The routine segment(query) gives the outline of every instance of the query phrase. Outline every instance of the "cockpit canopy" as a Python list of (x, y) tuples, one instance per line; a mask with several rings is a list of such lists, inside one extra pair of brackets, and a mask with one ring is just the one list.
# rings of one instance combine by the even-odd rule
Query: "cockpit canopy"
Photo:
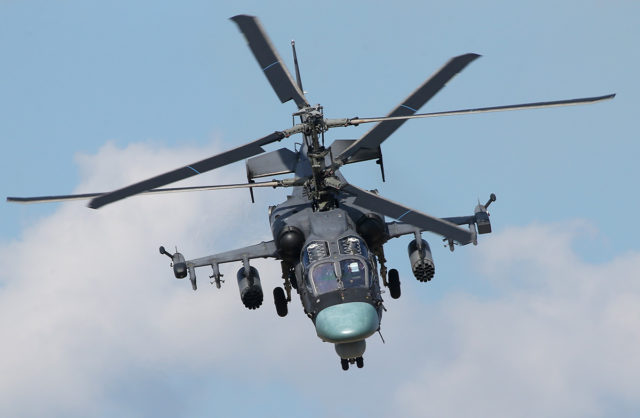
[(332, 246), (328, 241), (311, 241), (303, 251), (303, 263), (307, 279), (307, 284), (317, 296), (332, 291), (357, 287), (362, 288), (369, 287), (370, 283), (369, 274), (370, 266), (368, 250), (364, 241), (357, 236), (349, 236), (340, 239), (336, 242), (337, 246)]

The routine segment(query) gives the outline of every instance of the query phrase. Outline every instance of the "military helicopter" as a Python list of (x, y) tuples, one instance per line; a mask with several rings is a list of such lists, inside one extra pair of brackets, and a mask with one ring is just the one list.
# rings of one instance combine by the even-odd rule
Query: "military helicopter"
[[(478, 203), (471, 215), (442, 218), (435, 217), (384, 198), (375, 191), (365, 190), (349, 183), (339, 170), (343, 165), (373, 160), (379, 165), (383, 182), (385, 178), (381, 144), (408, 119), (572, 105), (597, 102), (613, 98), (615, 94), (593, 97), (418, 114), (418, 110), (479, 55), (470, 53), (454, 57), (438, 70), (385, 117), (326, 119), (321, 105), (310, 105), (303, 92), (295, 44), (291, 42), (296, 78), (295, 82), (256, 16), (238, 15), (230, 18), (239, 27), (264, 74), (282, 103), (293, 100), (297, 106), (292, 127), (268, 135), (233, 149), (111, 192), (57, 196), (9, 197), (10, 202), (30, 203), (91, 199), (88, 207), (96, 209), (134, 195), (239, 188), (249, 188), (253, 202), (253, 187), (288, 187), (293, 190), (284, 202), (269, 207), (268, 214), (273, 240), (226, 252), (188, 260), (180, 252), (171, 253), (161, 246), (159, 252), (169, 257), (176, 279), (189, 277), (193, 290), (197, 289), (196, 268), (208, 266), (212, 269), (211, 282), (219, 289), (223, 281), (219, 266), (224, 263), (242, 262), (236, 276), (242, 303), (249, 309), (259, 309), (264, 298), (259, 271), (249, 263), (255, 258), (272, 258), (281, 262), (283, 286), (274, 288), (273, 294), (277, 315), (286, 317), (294, 289), (299, 295), (305, 314), (313, 321), (319, 339), (334, 344), (343, 370), (354, 364), (362, 368), (367, 338), (379, 331), (384, 308), (381, 287), (387, 287), (391, 298), (398, 299), (401, 294), (399, 275), (396, 269), (387, 270), (384, 245), (388, 240), (406, 235), (414, 237), (408, 246), (408, 254), (413, 274), (419, 282), (428, 282), (434, 277), (435, 267), (429, 244), (422, 237), (422, 232), (430, 232), (442, 237), (452, 251), (455, 245), (477, 244), (478, 235), (492, 232), (488, 208), (497, 198), (493, 193), (485, 204)], [(242, 160), (246, 160), (247, 183), (209, 186), (166, 188), (160, 187)], [(358, 140), (336, 140), (325, 148), (325, 134), (329, 129), (365, 124), (377, 123)], [(262, 147), (288, 138), (301, 133), (304, 141), (294, 152), (286, 147), (267, 153)], [(292, 174), (291, 178), (255, 181), (260, 178)]]

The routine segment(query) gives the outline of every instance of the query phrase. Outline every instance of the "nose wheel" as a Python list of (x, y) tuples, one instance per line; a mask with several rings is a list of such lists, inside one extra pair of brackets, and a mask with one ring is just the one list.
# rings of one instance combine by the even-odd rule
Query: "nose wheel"
[(350, 364), (354, 364), (355, 363), (358, 368), (363, 368), (364, 363), (363, 361), (363, 357), (356, 357), (358, 358), (349, 359), (345, 359), (341, 358), (341, 366), (344, 371), (348, 370), (350, 366)]

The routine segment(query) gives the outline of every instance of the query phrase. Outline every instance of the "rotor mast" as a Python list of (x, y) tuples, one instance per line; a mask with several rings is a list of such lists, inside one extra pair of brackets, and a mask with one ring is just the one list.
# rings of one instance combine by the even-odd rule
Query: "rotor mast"
[(307, 157), (310, 163), (312, 175), (305, 185), (306, 194), (313, 203), (314, 210), (322, 211), (332, 209), (335, 205), (335, 198), (332, 192), (325, 187), (325, 178), (327, 174), (326, 157), (329, 153), (329, 149), (325, 148), (324, 143), (324, 132), (328, 130), (327, 124), (323, 114), (323, 106), (319, 105), (307, 107), (293, 114), (293, 116), (300, 116), (303, 127), (303, 133), (305, 144), (307, 148)]
[[(324, 179), (326, 175), (326, 156), (329, 151), (325, 147), (324, 132), (329, 129), (324, 118), (322, 105), (318, 105), (305, 107), (294, 113), (293, 116), (299, 116), (304, 127), (303, 133), (305, 142), (307, 146), (307, 157), (311, 163), (312, 177), (305, 187), (309, 198), (313, 201), (313, 209), (322, 211), (330, 209), (335, 206), (335, 200), (332, 193), (327, 190), (324, 186)], [(297, 86), (304, 96), (304, 94), (295, 44), (295, 39), (291, 43)]]

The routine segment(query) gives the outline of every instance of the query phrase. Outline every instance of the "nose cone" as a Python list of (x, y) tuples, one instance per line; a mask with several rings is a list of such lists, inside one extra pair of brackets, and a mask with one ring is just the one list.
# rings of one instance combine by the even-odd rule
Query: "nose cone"
[(379, 327), (379, 320), (378, 315), (374, 307), (368, 303), (360, 302), (349, 302), (328, 307), (324, 309), (317, 315), (315, 323), (317, 334), (322, 340), (335, 343), (351, 342), (364, 339), (373, 334)]

